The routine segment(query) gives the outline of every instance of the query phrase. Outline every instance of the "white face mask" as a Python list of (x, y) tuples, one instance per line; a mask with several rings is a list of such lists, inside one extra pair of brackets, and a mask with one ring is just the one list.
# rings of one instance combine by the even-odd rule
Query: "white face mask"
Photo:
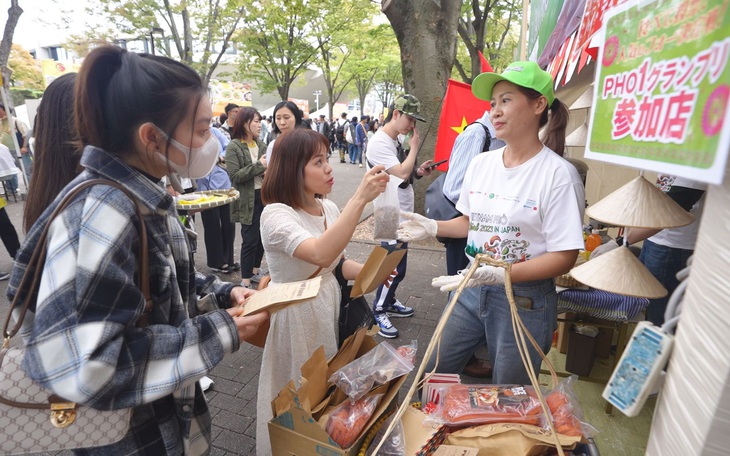
[[(201, 147), (193, 148), (184, 145), (177, 141), (173, 138), (169, 138), (171, 144), (186, 156), (186, 164), (180, 165), (168, 159), (161, 152), (157, 152), (168, 162), (170, 168), (177, 172), (182, 177), (196, 179), (206, 177), (212, 170), (218, 160), (219, 143), (216, 137), (211, 134), (207, 141)], [(160, 130), (163, 135), (168, 138), (167, 134)]]

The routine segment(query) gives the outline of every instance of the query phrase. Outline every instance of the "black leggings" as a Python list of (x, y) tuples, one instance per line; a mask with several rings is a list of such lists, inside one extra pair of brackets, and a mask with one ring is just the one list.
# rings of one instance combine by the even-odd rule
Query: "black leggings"
[(241, 252), (241, 275), (243, 279), (250, 279), (253, 275), (253, 268), (259, 268), (263, 258), (264, 251), (261, 239), (260, 226), (260, 222), (261, 216), (264, 206), (261, 200), (260, 190), (255, 190), (254, 203), (254, 208), (250, 225), (241, 224), (242, 245)]

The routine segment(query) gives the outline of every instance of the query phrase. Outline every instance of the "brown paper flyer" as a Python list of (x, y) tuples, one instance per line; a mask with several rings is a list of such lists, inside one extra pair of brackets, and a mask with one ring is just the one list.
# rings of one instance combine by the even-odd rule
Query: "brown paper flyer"
[(245, 303), (243, 315), (251, 315), (265, 310), (271, 313), (278, 311), (290, 305), (313, 298), (318, 294), (321, 283), (321, 275), (317, 277), (303, 281), (279, 284), (271, 284), (266, 288), (253, 294)]

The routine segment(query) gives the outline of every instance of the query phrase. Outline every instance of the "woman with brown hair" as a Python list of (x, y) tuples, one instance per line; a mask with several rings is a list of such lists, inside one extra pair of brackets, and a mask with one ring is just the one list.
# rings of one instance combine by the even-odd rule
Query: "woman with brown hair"
[(247, 107), (239, 110), (233, 127), (231, 131), (231, 141), (226, 148), (226, 166), (232, 185), (240, 194), (239, 200), (234, 201), (231, 221), (240, 223), (242, 240), (241, 253), (241, 286), (251, 287), (251, 282), (258, 282), (261, 278), (260, 268), (264, 252), (261, 241), (260, 224), (260, 219), (264, 206), (261, 200), (261, 189), (264, 173), (267, 167), (267, 161), (265, 155), (266, 147), (259, 139), (261, 128), (261, 115), (255, 108)]
[[(267, 423), (272, 418), (271, 401), (288, 381), (299, 378), (301, 365), (322, 345), (328, 358), (337, 352), (340, 288), (333, 272), (340, 260), (366, 204), (384, 191), (389, 177), (379, 165), (365, 174), (358, 188), (341, 213), (335, 203), (323, 198), (331, 192), (335, 181), (327, 158), (329, 147), (328, 139), (311, 129), (296, 129), (278, 137), (262, 190), (262, 199), (266, 205), (261, 218), (261, 232), (272, 283), (284, 283), (304, 280), (316, 273), (323, 278), (317, 297), (284, 309), (274, 314), (264, 349), (259, 380), (257, 407), (257, 455), (261, 456), (271, 454)], [(343, 264), (343, 274), (346, 279), (355, 279), (363, 265), (346, 259)]]

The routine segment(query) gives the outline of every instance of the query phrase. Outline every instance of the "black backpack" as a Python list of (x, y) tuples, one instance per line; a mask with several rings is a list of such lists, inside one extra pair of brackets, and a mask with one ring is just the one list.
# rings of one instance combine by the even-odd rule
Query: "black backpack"
[(340, 142), (341, 142), (345, 141), (345, 137), (344, 135), (345, 131), (345, 127), (349, 123), (347, 122), (342, 123), (336, 122), (336, 139)]
[[(447, 171), (436, 178), (429, 186), (426, 191), (424, 204), (426, 217), (436, 220), (449, 220), (457, 217), (461, 215), (456, 208), (454, 203), (449, 200), (443, 193), (443, 185), (448, 172)], [(478, 123), (484, 128), (486, 139), (482, 148), (482, 152), (488, 152), (491, 145), (491, 137), (488, 128), (483, 124), (479, 122), (474, 122), (468, 126)], [(439, 238), (440, 242), (445, 242), (448, 238)]]
[(482, 148), (482, 152), (486, 152), (489, 151), (491, 144), (491, 136), (487, 126), (477, 121), (476, 121), (471, 124), (469, 124), (469, 126), (477, 123), (483, 127), (485, 133), (486, 139), (484, 143)]

